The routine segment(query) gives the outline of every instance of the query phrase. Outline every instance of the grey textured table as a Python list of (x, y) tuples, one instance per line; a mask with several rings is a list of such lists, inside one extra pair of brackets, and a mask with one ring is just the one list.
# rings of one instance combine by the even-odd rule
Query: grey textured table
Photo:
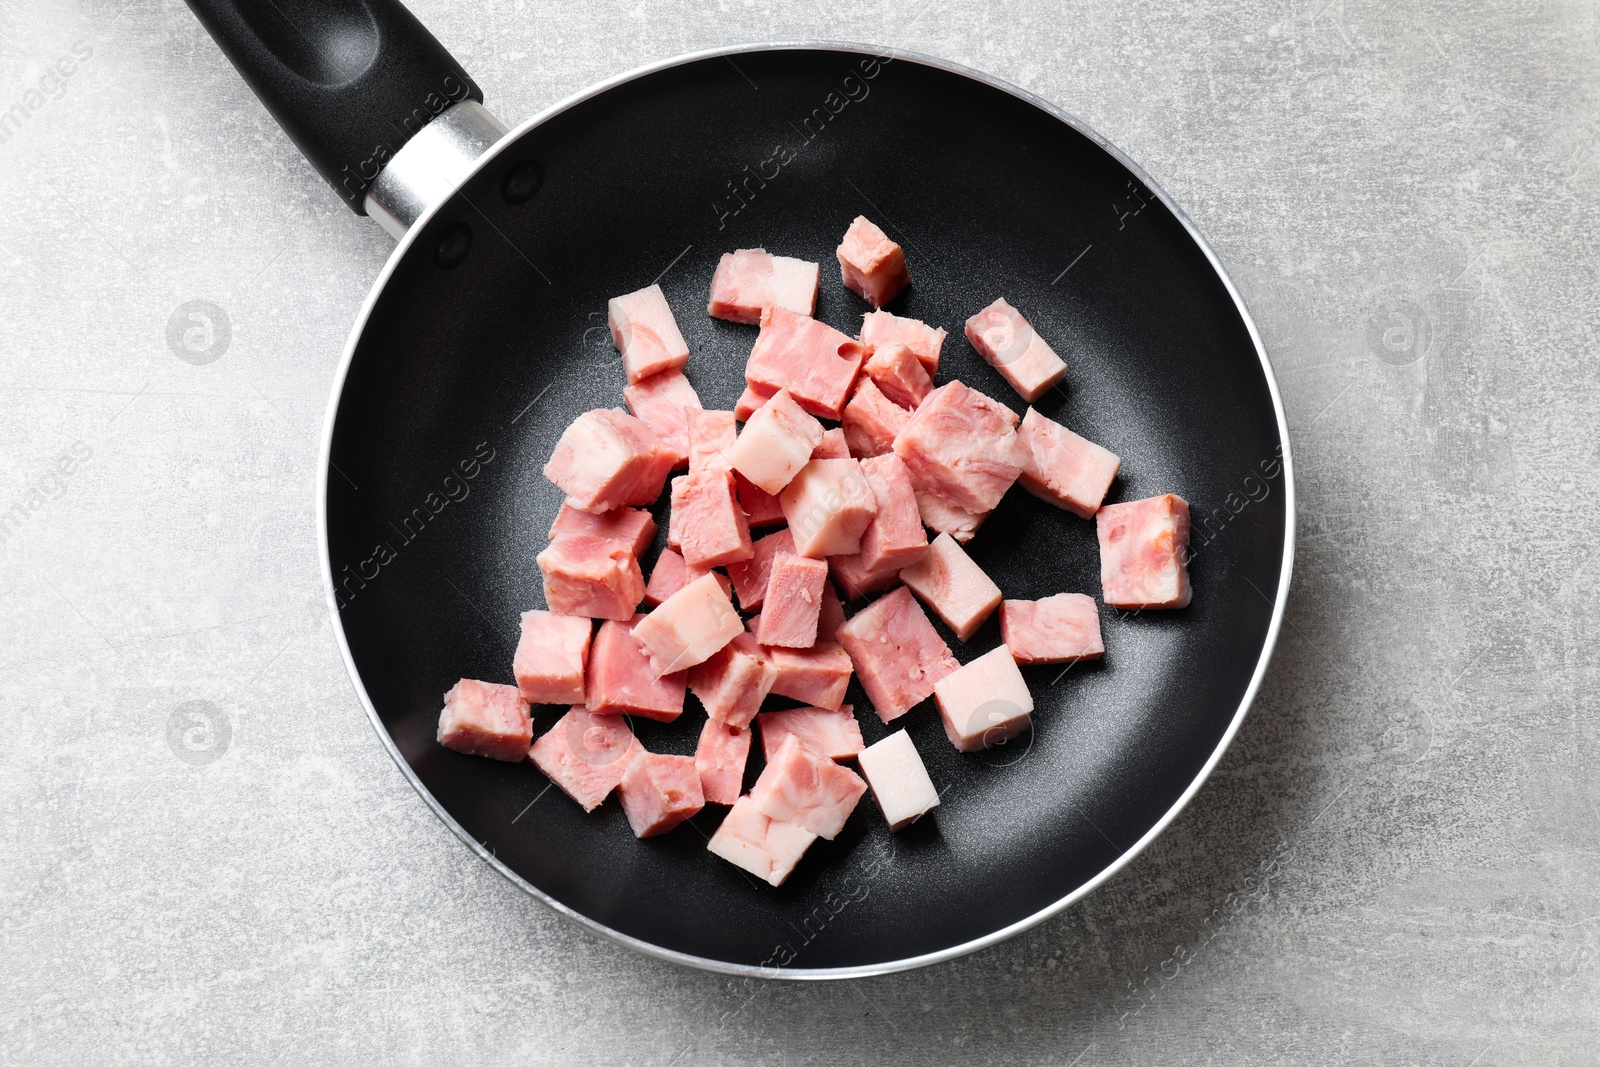
[[(718, 43), (823, 37), (879, 41), (984, 68), (1075, 112), (1145, 165), (1206, 232), (1254, 312), (1280, 376), (1299, 466), (1300, 538), (1294, 592), (1276, 659), (1251, 715), (1216, 775), (1158, 843), (1083, 904), (1005, 945), (929, 970), (846, 984), (747, 983), (659, 964), (586, 934), (528, 899), (474, 858), (428, 811), (378, 745), (347, 680), (322, 606), (313, 518), (317, 441), (334, 361), (390, 239), (334, 202), (177, 0), (0, 1), (0, 114), (0, 223), (0, 515), (0, 706), (0, 1062), (840, 1063), (1593, 1064), (1600, 1021), (1600, 776), (1596, 774), (1597, 335), (1600, 271), (1600, 17), (1594, 4), (1296, 3), (838, 4), (418, 0), (413, 7), (479, 80), (497, 114), (514, 121), (619, 70)], [(195, 299), (217, 306), (211, 330), (175, 311)]]

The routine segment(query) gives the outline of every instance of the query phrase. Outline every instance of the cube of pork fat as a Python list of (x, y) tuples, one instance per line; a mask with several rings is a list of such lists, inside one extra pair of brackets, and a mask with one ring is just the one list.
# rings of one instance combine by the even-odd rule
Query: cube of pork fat
[(1014, 307), (1001, 298), (968, 319), (965, 325), (966, 335), (975, 348), (1027, 402), (1031, 403), (1065, 377), (1066, 365)]
[(777, 306), (808, 317), (813, 314), (819, 279), (819, 265), (808, 261), (772, 255), (761, 249), (746, 249), (723, 254), (712, 279), (708, 313), (712, 317), (748, 324), (758, 324), (765, 312)]
[(828, 563), (824, 560), (786, 554), (774, 560), (768, 586), (763, 602), (762, 619), (757, 636), (761, 645), (794, 648), (808, 648), (816, 644), (823, 590), (828, 578)]
[(586, 681), (587, 709), (593, 713), (616, 715), (626, 713), (665, 722), (673, 721), (683, 713), (686, 677), (682, 672), (658, 677), (651, 668), (644, 652), (632, 633), (632, 625), (647, 617), (639, 614), (631, 623), (611, 621), (602, 623), (591, 645)]
[(634, 756), (644, 750), (621, 715), (596, 715), (581, 707), (574, 707), (533, 744), (528, 754), (532, 761), (559, 788), (587, 811), (593, 811), (620, 782), (624, 772)]
[(659, 497), (667, 477), (677, 461), (676, 453), (640, 420), (618, 409), (597, 409), (582, 414), (566, 428), (543, 471), (544, 476), (564, 491), (571, 506), (596, 513), (627, 505), (649, 505)]
[(619, 787), (619, 797), (623, 810), (636, 837), (641, 839), (666, 833), (703, 808), (705, 802), (695, 758), (687, 756), (658, 754), (642, 751), (634, 756), (623, 773)]
[(706, 661), (690, 669), (687, 676), (688, 687), (700, 700), (710, 719), (735, 727), (746, 727), (755, 717), (778, 677), (778, 671), (751, 633), (741, 633)]
[(664, 371), (680, 369), (687, 363), (689, 352), (659, 284), (608, 301), (608, 322), (614, 344), (622, 358), (628, 381), (635, 384)]
[(462, 678), (444, 696), (444, 706), (439, 719), (436, 737), (440, 744), (455, 751), (516, 763), (526, 757), (532, 733), (529, 706), (520, 696), (516, 687)]
[(589, 618), (557, 615), (539, 609), (522, 613), (520, 638), (514, 655), (513, 672), (520, 695), (529, 703), (550, 704), (582, 704), (585, 699), (585, 667), (592, 638), (593, 624)]
[(1002, 591), (948, 534), (939, 534), (921, 560), (900, 571), (900, 580), (929, 607), (965, 642), (1002, 602)]
[(787, 529), (781, 529), (754, 541), (751, 558), (728, 565), (727, 570), (742, 609), (750, 611), (760, 608), (765, 597), (774, 562), (780, 555), (794, 555), (793, 537)]
[(683, 467), (689, 460), (690, 443), (688, 421), (689, 412), (701, 410), (701, 403), (691, 383), (680, 371), (675, 369), (656, 374), (637, 383), (623, 388), (624, 399), (630, 412), (652, 430), (675, 455), (675, 467)]
[(1029, 458), (1018, 480), (1029, 493), (1085, 518), (1092, 518), (1100, 506), (1120, 466), (1119, 457), (1040, 414), (1030, 407), (1025, 413), (1017, 433), (1029, 451)]
[(707, 574), (695, 580), (673, 595), (634, 625), (633, 636), (643, 650), (652, 672), (657, 676), (679, 673), (705, 661), (745, 630), (740, 618), (713, 575)]
[(745, 514), (736, 502), (732, 472), (723, 470), (702, 470), (675, 479), (672, 493), (670, 525), (678, 543), (677, 547), (687, 565), (700, 568), (710, 568), (749, 558), (752, 552), (752, 544)]
[(888, 344), (874, 350), (864, 365), (865, 374), (875, 383), (886, 398), (904, 409), (914, 410), (933, 388), (932, 380), (914, 352), (904, 344)]
[(772, 820), (758, 810), (748, 795), (737, 800), (708, 842), (709, 851), (774, 886), (782, 885), (817, 836), (795, 825)]
[(867, 351), (861, 343), (820, 321), (781, 309), (775, 309), (763, 317), (761, 330), (746, 364), (746, 381), (755, 392), (770, 396), (781, 389), (787, 390), (800, 406), (817, 417), (840, 419)]
[(1130, 609), (1186, 607), (1193, 596), (1186, 567), (1190, 523), (1189, 506), (1180, 496), (1167, 494), (1147, 499), (1102, 507), (1095, 517), (1100, 548), (1103, 597), (1106, 605)]
[(848, 620), (838, 631), (838, 640), (846, 650), (877, 715), (887, 724), (935, 692), (935, 683), (956, 671), (959, 665), (909, 590), (897, 587)]
[(835, 555), (849, 555), (859, 551), (861, 535), (877, 511), (876, 501), (856, 459), (817, 459), (806, 464), (779, 496), (797, 554), (814, 558)]
[(746, 423), (728, 454), (730, 465), (753, 484), (771, 494), (778, 494), (809, 460), (824, 435), (821, 424), (798, 405), (786, 391), (779, 389)]
[(939, 796), (908, 733), (901, 729), (864, 749), (857, 757), (862, 773), (888, 823), (890, 831), (898, 831), (939, 805)]
[(825, 756), (804, 748), (795, 737), (789, 736), (769, 760), (749, 795), (757, 810), (772, 819), (795, 825), (830, 841), (839, 833), (867, 787), (859, 776)]
[(564, 536), (556, 539), (536, 557), (543, 579), (544, 592), (548, 607), (555, 614), (622, 620), (631, 618), (644, 597), (645, 585), (638, 562), (627, 543), (615, 539), (583, 536)]
[(853, 670), (851, 659), (842, 646), (834, 641), (820, 640), (808, 649), (767, 648), (762, 650), (776, 672), (771, 691), (775, 695), (790, 697), (815, 707), (836, 710), (841, 707)]
[(842, 427), (850, 453), (857, 458), (865, 458), (893, 452), (894, 438), (911, 421), (911, 412), (890, 401), (870, 378), (863, 377), (859, 382), (843, 414)]
[(1034, 601), (1006, 600), (1001, 604), (1000, 625), (1001, 637), (1019, 664), (1042, 663), (1063, 663), (1102, 657), (1104, 649), (1097, 606), (1092, 598), (1084, 594), (1061, 593)]
[(1027, 463), (1028, 449), (1014, 432), (1019, 418), (1006, 407), (958, 381), (951, 381), (930, 393), (895, 439), (894, 449), (918, 484), (959, 508), (973, 513), (993, 510)]
[(732, 806), (738, 799), (742, 791), (742, 783), (752, 739), (751, 731), (747, 728), (729, 726), (714, 719), (708, 719), (702, 728), (694, 758), (705, 802)]
[(553, 540), (565, 536), (587, 536), (614, 539), (626, 543), (635, 557), (641, 557), (653, 542), (658, 525), (647, 511), (634, 508), (620, 508), (596, 514), (575, 508), (568, 503), (563, 503), (546, 539)]
[(865, 748), (859, 725), (850, 706), (844, 706), (836, 710), (808, 707), (761, 713), (755, 720), (761, 733), (764, 758), (774, 760), (785, 739), (792, 736), (803, 746), (818, 754), (834, 760), (849, 759)]
[(887, 236), (882, 229), (861, 215), (853, 220), (837, 250), (844, 284), (865, 299), (876, 308), (880, 308), (900, 293), (911, 282), (902, 248)]
[(725, 593), (731, 592), (731, 584), (726, 577), (708, 569), (687, 566), (680, 554), (669, 547), (661, 552), (649, 577), (643, 602), (652, 606), (662, 602), (692, 581), (707, 573), (714, 574)]
[(687, 414), (689, 441), (689, 469), (691, 473), (704, 469), (732, 469), (728, 454), (737, 438), (737, 426), (735, 413), (726, 411), (689, 410)]
[(859, 340), (871, 350), (893, 344), (903, 344), (910, 348), (922, 363), (930, 378), (937, 374), (942, 346), (947, 334), (945, 329), (931, 327), (919, 320), (897, 316), (885, 311), (878, 310), (865, 314)]
[(736, 496), (741, 507), (745, 511), (749, 526), (753, 528), (774, 525), (784, 521), (781, 505), (776, 495), (770, 494), (751, 483), (741, 475), (736, 474)]
[(1033, 698), (1009, 649), (1003, 644), (959, 668), (936, 684), (935, 694), (947, 736), (958, 751), (971, 752), (1001, 744), (1030, 728)]
[(847, 440), (841, 427), (835, 427), (825, 430), (821, 439), (813, 451), (811, 458), (851, 458)]
[(960, 543), (967, 543), (972, 539), (990, 512), (970, 512), (959, 508), (933, 493), (919, 487), (915, 494), (922, 523), (937, 533), (947, 533)]

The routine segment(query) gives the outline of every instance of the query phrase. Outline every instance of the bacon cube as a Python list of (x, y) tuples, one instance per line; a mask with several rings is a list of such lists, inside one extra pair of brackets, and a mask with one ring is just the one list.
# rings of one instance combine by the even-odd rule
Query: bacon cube
[(1033, 495), (1084, 518), (1094, 517), (1120, 467), (1120, 458), (1110, 451), (1079, 436), (1060, 424), (1043, 416), (1030, 406), (1025, 413), (1017, 433), (1028, 449), (1029, 457), (1018, 481)]
[(804, 649), (774, 647), (763, 650), (776, 673), (771, 690), (773, 694), (798, 700), (815, 707), (836, 710), (841, 707), (853, 672), (851, 659), (839, 643), (820, 639), (814, 646)]
[(769, 760), (748, 796), (758, 811), (774, 820), (796, 825), (827, 840), (835, 839), (866, 789), (866, 783), (852, 771), (802, 746), (795, 737), (789, 736)]
[(856, 216), (837, 249), (844, 284), (866, 300), (875, 308), (881, 308), (909, 285), (910, 278), (902, 248), (887, 236), (882, 229), (862, 216)]
[(900, 459), (892, 453), (860, 461), (860, 469), (873, 493), (877, 508), (875, 515), (862, 534), (859, 553), (862, 566), (873, 571), (888, 569), (899, 570), (916, 562), (927, 551), (928, 541), (922, 523), (910, 474)]
[(786, 389), (800, 406), (817, 417), (840, 419), (867, 351), (861, 343), (822, 322), (777, 307), (762, 318), (761, 330), (746, 364), (746, 381), (758, 393), (769, 396)]
[(708, 313), (712, 317), (748, 324), (760, 323), (763, 313), (775, 308), (782, 308), (797, 314), (810, 316), (814, 310), (819, 278), (819, 264), (770, 254), (763, 249), (744, 249), (722, 255), (712, 280)]
[(810, 458), (816, 459), (825, 458), (850, 458), (850, 454), (847, 441), (842, 428), (836, 427), (824, 431), (821, 439), (814, 449)]
[(705, 569), (749, 558), (752, 552), (752, 544), (745, 514), (736, 502), (732, 472), (724, 470), (700, 470), (674, 480), (669, 524), (678, 541), (678, 549), (687, 565)]
[(690, 447), (688, 412), (701, 410), (701, 403), (693, 386), (681, 371), (673, 369), (655, 374), (623, 389), (625, 402), (633, 415), (648, 426), (674, 454), (676, 468), (688, 463)]
[(444, 705), (439, 719), (436, 736), (438, 743), (457, 752), (517, 763), (527, 756), (532, 734), (530, 712), (527, 702), (522, 699), (516, 687), (462, 678), (444, 695)]
[(779, 389), (746, 423), (728, 454), (730, 465), (750, 482), (770, 494), (778, 494), (809, 460), (823, 436), (823, 429), (819, 422), (800, 407), (787, 391)]
[(751, 558), (728, 565), (727, 569), (740, 605), (747, 612), (762, 606), (775, 560), (780, 556), (794, 554), (794, 542), (788, 529), (782, 529), (754, 541)]
[(723, 411), (688, 410), (687, 415), (689, 440), (688, 457), (690, 473), (705, 469), (732, 469), (728, 455), (737, 438), (736, 413)]
[(1189, 506), (1185, 500), (1171, 493), (1155, 497), (1102, 507), (1095, 516), (1100, 550), (1103, 597), (1106, 605), (1128, 609), (1181, 608), (1190, 604), (1192, 593), (1186, 566), (1190, 528)]
[(632, 757), (620, 780), (619, 797), (623, 810), (636, 837), (641, 839), (666, 833), (702, 809), (705, 801), (696, 762), (693, 757), (661, 754), (643, 751)]
[(829, 556), (829, 565), (833, 580), (846, 599), (854, 602), (893, 585), (897, 579), (901, 568), (893, 564), (876, 568), (866, 566), (860, 552), (854, 554)]
[(940, 534), (920, 560), (900, 571), (900, 580), (954, 631), (960, 640), (966, 641), (1000, 605), (1002, 598), (1001, 590), (949, 534)]
[(850, 453), (860, 459), (892, 452), (895, 438), (911, 420), (911, 413), (889, 400), (870, 378), (862, 378), (858, 384), (843, 414), (842, 427)]
[(838, 639), (850, 658), (876, 713), (885, 724), (899, 717), (933, 693), (936, 683), (957, 670), (959, 665), (909, 590), (897, 587), (848, 620), (838, 631)]
[(935, 694), (947, 736), (958, 751), (971, 752), (1001, 744), (1030, 728), (1033, 698), (1009, 649), (1003, 644), (968, 663), (935, 684)]
[(818, 625), (818, 642), (832, 642), (837, 630), (846, 620), (843, 605), (833, 585), (831, 581), (824, 586)]
[(761, 645), (794, 648), (810, 648), (817, 640), (823, 589), (827, 582), (828, 566), (827, 561), (789, 554), (777, 557), (774, 561), (763, 603), (762, 620), (757, 635)]
[(584, 536), (562, 536), (553, 541), (535, 558), (542, 573), (545, 597), (549, 608), (555, 614), (624, 620), (632, 617), (644, 595), (644, 580), (637, 560), (626, 542), (608, 538)]
[(969, 542), (988, 516), (989, 511), (971, 512), (957, 507), (937, 495), (919, 486), (916, 491), (916, 499), (921, 520), (924, 525), (938, 533), (947, 533), (959, 543)]
[(798, 554), (815, 558), (834, 555), (848, 555), (859, 551), (861, 535), (876, 513), (877, 505), (870, 486), (862, 474), (859, 461), (852, 459), (817, 459), (806, 464), (779, 496)]
[(739, 798), (752, 738), (749, 728), (736, 727), (708, 718), (701, 731), (694, 758), (705, 802), (732, 806)]
[(774, 886), (782, 885), (817, 836), (797, 826), (771, 819), (759, 811), (748, 795), (737, 800), (708, 842), (709, 851)]
[(688, 687), (700, 700), (710, 718), (730, 726), (745, 727), (754, 718), (778, 677), (778, 672), (751, 633), (740, 633), (720, 650), (688, 672)]
[(904, 828), (939, 805), (939, 796), (908, 733), (900, 729), (861, 751), (857, 758), (861, 771), (889, 825), (891, 832)]
[(660, 553), (647, 583), (643, 602), (647, 605), (657, 605), (695, 579), (709, 573), (714, 575), (726, 594), (732, 589), (727, 577), (708, 569), (688, 566), (680, 554), (669, 547)]
[(626, 505), (648, 505), (659, 497), (667, 477), (677, 462), (677, 454), (640, 420), (618, 409), (596, 409), (578, 416), (563, 433), (542, 473), (567, 494), (569, 504), (586, 511), (600, 512)]
[(776, 495), (770, 494), (751, 483), (741, 475), (735, 473), (736, 496), (741, 507), (746, 513), (748, 525), (753, 528), (783, 523), (784, 519), (781, 504)]
[(761, 713), (756, 719), (761, 735), (764, 756), (769, 762), (775, 759), (785, 739), (792, 736), (804, 747), (818, 754), (834, 760), (848, 759), (860, 753), (865, 746), (859, 725), (850, 706), (845, 706), (836, 710), (808, 707)]
[(757, 392), (747, 385), (735, 405), (734, 410), (735, 418), (740, 422), (746, 422), (766, 401), (767, 397)]
[(555, 725), (534, 743), (528, 753), (532, 761), (560, 789), (588, 812), (597, 808), (618, 784), (631, 760), (644, 750), (622, 715), (596, 715), (581, 707), (572, 707)]
[(1001, 298), (968, 319), (965, 324), (965, 334), (974, 347), (1029, 404), (1033, 403), (1046, 391), (1060, 382), (1065, 377), (1066, 365), (1016, 309)]
[(906, 410), (914, 410), (933, 388), (931, 377), (914, 352), (905, 344), (887, 344), (873, 350), (863, 367), (867, 377), (876, 384), (886, 398)]
[(682, 714), (686, 679), (682, 672), (660, 676), (652, 669), (644, 651), (632, 633), (632, 627), (647, 617), (639, 614), (630, 623), (611, 621), (602, 623), (591, 645), (587, 674), (587, 707), (592, 713), (614, 715), (627, 713), (670, 723)]
[(637, 622), (631, 631), (648, 660), (649, 669), (657, 676), (679, 673), (705, 661), (744, 631), (739, 616), (714, 576), (707, 574), (689, 583)]
[(902, 344), (910, 348), (922, 363), (930, 379), (937, 374), (942, 346), (947, 334), (943, 328), (934, 328), (918, 320), (897, 316), (885, 311), (878, 310), (865, 314), (859, 340), (871, 350), (893, 344)]
[(585, 699), (585, 666), (592, 638), (593, 622), (588, 618), (560, 615), (538, 609), (522, 613), (520, 639), (514, 655), (513, 671), (519, 693), (526, 702), (542, 704), (582, 704)]
[(568, 536), (585, 536), (616, 540), (624, 542), (635, 557), (642, 556), (654, 539), (658, 526), (648, 511), (634, 508), (620, 508), (596, 514), (581, 510), (564, 501), (548, 534), (549, 541)]
[(1079, 660), (1100, 658), (1104, 652), (1098, 609), (1093, 599), (1085, 594), (1061, 593), (1034, 601), (1006, 600), (1001, 604), (1000, 627), (1002, 640), (1019, 664), (1073, 662)]
[(895, 439), (894, 450), (919, 484), (963, 510), (982, 513), (993, 509), (1027, 464), (1028, 450), (1015, 433), (1018, 417), (1003, 405), (960, 382), (952, 381), (930, 393)]
[(629, 383), (637, 383), (664, 371), (680, 369), (687, 363), (689, 351), (659, 284), (608, 301), (608, 323), (614, 344), (621, 355)]

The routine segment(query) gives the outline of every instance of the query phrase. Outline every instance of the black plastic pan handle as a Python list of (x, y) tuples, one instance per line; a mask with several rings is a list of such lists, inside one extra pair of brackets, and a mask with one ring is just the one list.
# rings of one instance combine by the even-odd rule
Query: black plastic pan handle
[(349, 207), (360, 215), (368, 188), (399, 148), (445, 109), (466, 99), (482, 102), (482, 91), (447, 51), (398, 0), (186, 0), (192, 10), (283, 129)]

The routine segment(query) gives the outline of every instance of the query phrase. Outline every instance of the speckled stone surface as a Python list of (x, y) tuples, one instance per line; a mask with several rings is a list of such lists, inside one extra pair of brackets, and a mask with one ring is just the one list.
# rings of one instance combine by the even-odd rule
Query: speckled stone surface
[(1279, 373), (1299, 467), (1300, 535), (1294, 590), (1277, 656), (1253, 712), (1212, 781), (1155, 845), (1079, 907), (998, 948), (919, 972), (842, 984), (747, 983), (654, 962), (584, 933), (527, 898), (473, 857), (429, 812), (378, 745), (344, 673), (321, 602), (314, 519), (317, 440), (337, 353), (390, 240), (335, 202), (177, 0), (0, 0), (0, 111), (23, 105), (0, 137), (0, 512), (23, 508), (0, 547), (0, 1062), (29, 1063), (1051, 1064), (1591, 1064), (1600, 1023), (1600, 806), (1593, 581), (1599, 511), (1600, 12), (1590, 3), (926, 3), (875, 5), (501, 0), (412, 4), (511, 121), (626, 68), (720, 43), (825, 37), (883, 42), (983, 68), (1075, 112), (1142, 163), (1207, 234), (1253, 311)]

